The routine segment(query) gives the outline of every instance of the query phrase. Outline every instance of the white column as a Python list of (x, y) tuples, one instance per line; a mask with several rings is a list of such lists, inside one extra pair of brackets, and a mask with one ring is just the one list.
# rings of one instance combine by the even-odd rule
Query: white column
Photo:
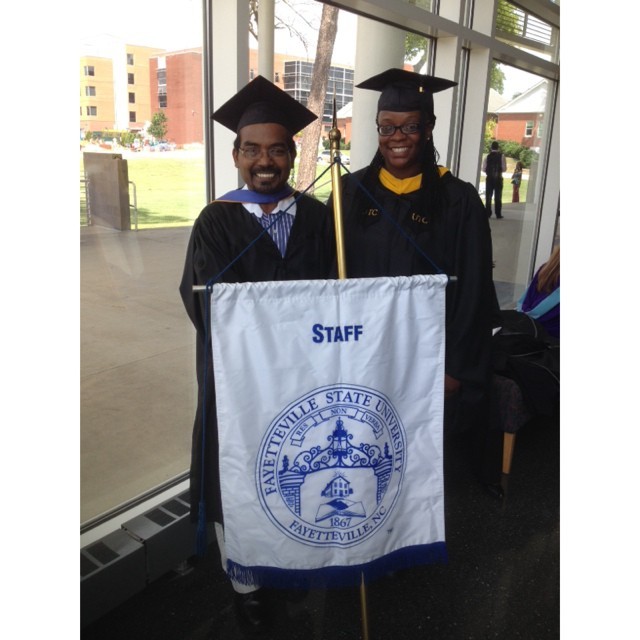
[(478, 47), (470, 52), (468, 69), (465, 108), (463, 116), (464, 125), (461, 139), (458, 177), (477, 186), (479, 181), (486, 116), (486, 107), (489, 89), (490, 77), (490, 50)]
[[(560, 199), (560, 87), (556, 99), (556, 107), (551, 125), (551, 138), (549, 143), (547, 171), (544, 182), (544, 189), (537, 248), (534, 265), (534, 271), (547, 261), (553, 247), (556, 218)], [(546, 113), (551, 113), (551, 105), (547, 104)]]
[[(211, 2), (211, 21), (213, 48), (212, 57), (213, 107), (214, 111), (246, 85), (249, 79), (249, 53), (248, 36), (249, 4), (241, 0), (234, 0), (227, 2)], [(239, 175), (233, 164), (232, 151), (235, 134), (216, 122), (214, 128), (214, 148), (213, 157), (216, 195), (222, 194), (229, 190), (237, 188), (240, 184)]]
[(499, 0), (475, 0), (473, 18), (473, 30), (492, 36), (495, 27), (496, 17), (496, 5)]
[[(459, 121), (459, 116), (456, 112), (458, 102), (457, 98), (459, 87), (454, 88), (434, 94), (434, 112), (436, 116), (436, 124), (433, 134), (434, 144), (440, 155), (439, 162), (450, 169), (454, 169), (452, 160), (453, 146), (456, 136), (456, 127)], [(459, 39), (454, 37), (438, 38), (437, 45), (436, 62), (434, 70), (435, 76), (457, 81), (459, 77), (460, 48)]]
[(274, 81), (274, 41), (275, 19), (275, 0), (260, 0), (258, 7), (258, 74), (272, 82)]
[[(405, 31), (358, 16), (354, 80), (354, 85), (391, 67), (403, 68)], [(354, 88), (352, 131), (351, 172), (369, 164), (378, 147), (375, 120), (380, 92)]]

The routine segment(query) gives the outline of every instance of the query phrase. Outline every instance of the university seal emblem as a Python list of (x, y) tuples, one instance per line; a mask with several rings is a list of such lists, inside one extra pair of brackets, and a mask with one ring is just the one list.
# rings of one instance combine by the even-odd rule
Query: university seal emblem
[(261, 442), (256, 469), (256, 482), (262, 506), (273, 524), (291, 538), (310, 545), (346, 547), (356, 545), (380, 531), (389, 531), (385, 524), (392, 512), (401, 488), (406, 465), (406, 438), (403, 425), (391, 402), (381, 393), (365, 387), (346, 384), (338, 384), (317, 389), (291, 403), (271, 422)]

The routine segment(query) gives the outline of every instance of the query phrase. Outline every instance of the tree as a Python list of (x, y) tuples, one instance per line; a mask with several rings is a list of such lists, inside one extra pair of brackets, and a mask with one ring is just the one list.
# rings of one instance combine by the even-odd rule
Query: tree
[(423, 67), (427, 60), (428, 55), (429, 41), (426, 37), (412, 32), (407, 32), (405, 39), (405, 60), (409, 61), (413, 60), (414, 69), (419, 70)]
[(317, 115), (318, 119), (305, 128), (302, 138), (299, 167), (296, 186), (298, 190), (305, 190), (315, 179), (318, 146), (321, 134), (325, 97), (327, 92), (328, 78), (336, 35), (339, 9), (323, 3), (322, 15), (318, 35), (317, 46), (310, 91), (307, 103), (307, 108)]
[(491, 144), (495, 139), (495, 133), (497, 121), (490, 117), (486, 122), (485, 126), (484, 143), (484, 153), (488, 153)]
[[(315, 27), (307, 17), (301, 12), (300, 2), (295, 0), (278, 0), (278, 4), (281, 4), (280, 10), (284, 11), (284, 14), (276, 14), (274, 17), (274, 30), (286, 30), (291, 38), (297, 38), (302, 44), (307, 52), (309, 48), (309, 44), (304, 32), (297, 28), (296, 23), (299, 19), (304, 24), (306, 28), (314, 31)], [(258, 19), (258, 10), (259, 0), (249, 0), (249, 33), (258, 41), (259, 28)], [(295, 22), (287, 18), (289, 13), (295, 14)], [(310, 6), (316, 7), (315, 0)]]
[(160, 141), (164, 140), (168, 130), (167, 123), (167, 118), (164, 112), (161, 111), (154, 114), (151, 119), (151, 123), (147, 129), (147, 133), (155, 139)]
[(504, 85), (505, 75), (503, 71), (499, 65), (496, 61), (492, 61), (491, 66), (490, 87), (496, 91), (501, 95), (504, 91)]

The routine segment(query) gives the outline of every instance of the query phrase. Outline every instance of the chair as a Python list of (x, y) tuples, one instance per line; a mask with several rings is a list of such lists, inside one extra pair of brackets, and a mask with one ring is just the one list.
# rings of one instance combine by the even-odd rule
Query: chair
[(515, 444), (516, 434), (519, 429), (533, 418), (527, 407), (522, 392), (518, 384), (513, 379), (493, 373), (492, 379), (491, 402), (491, 416), (493, 427), (503, 432), (503, 442), (502, 473), (506, 475), (510, 474)]

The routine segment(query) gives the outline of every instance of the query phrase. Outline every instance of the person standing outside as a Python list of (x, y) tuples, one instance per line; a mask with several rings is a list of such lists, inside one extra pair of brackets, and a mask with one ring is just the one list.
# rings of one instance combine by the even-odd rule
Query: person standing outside
[(397, 69), (390, 69), (359, 84), (359, 88), (380, 91), (376, 119), (378, 149), (370, 165), (343, 178), (343, 219), (347, 278), (405, 276), (438, 273), (436, 265), (446, 274), (458, 278), (448, 283), (446, 292), (445, 433), (468, 430), (477, 436), (476, 461), (478, 474), (483, 483), (497, 485), (500, 479), (501, 440), (488, 443), (492, 321), (497, 302), (492, 276), (492, 246), (490, 229), (482, 202), (474, 186), (453, 176), (448, 169), (439, 165), (432, 135), (435, 124), (433, 94), (457, 85), (454, 81)]
[[(258, 76), (215, 112), (212, 118), (237, 133), (232, 152), (233, 163), (238, 169), (246, 187), (228, 193), (204, 207), (194, 224), (188, 246), (180, 290), (184, 306), (197, 331), (196, 355), (198, 387), (198, 403), (193, 431), (190, 477), (191, 520), (196, 521), (203, 511), (207, 521), (214, 524), (225, 570), (224, 534), (218, 459), (218, 440), (211, 346), (210, 341), (205, 345), (206, 331), (205, 295), (193, 291), (193, 285), (204, 285), (210, 281), (231, 283), (242, 282), (323, 279), (329, 277), (335, 254), (333, 228), (327, 207), (314, 198), (296, 193), (287, 183), (297, 153), (293, 136), (318, 117), (265, 78)], [(244, 585), (232, 580), (236, 616), (242, 628), (250, 632), (260, 632), (270, 627), (270, 613), (264, 590), (257, 585)], [(206, 421), (203, 440), (203, 405), (206, 397)], [(208, 364), (206, 374), (203, 370), (205, 360)]]
[(492, 214), (492, 198), (495, 197), (495, 210), (496, 218), (502, 219), (502, 206), (503, 174), (506, 170), (506, 161), (504, 155), (500, 150), (499, 145), (497, 141), (493, 141), (491, 145), (490, 151), (483, 163), (482, 169), (486, 176), (486, 208), (488, 219)]
[(511, 177), (511, 182), (513, 186), (512, 193), (512, 203), (519, 203), (519, 199), (520, 187), (522, 180), (523, 169), (523, 165), (521, 161), (517, 161), (515, 167), (514, 171)]

